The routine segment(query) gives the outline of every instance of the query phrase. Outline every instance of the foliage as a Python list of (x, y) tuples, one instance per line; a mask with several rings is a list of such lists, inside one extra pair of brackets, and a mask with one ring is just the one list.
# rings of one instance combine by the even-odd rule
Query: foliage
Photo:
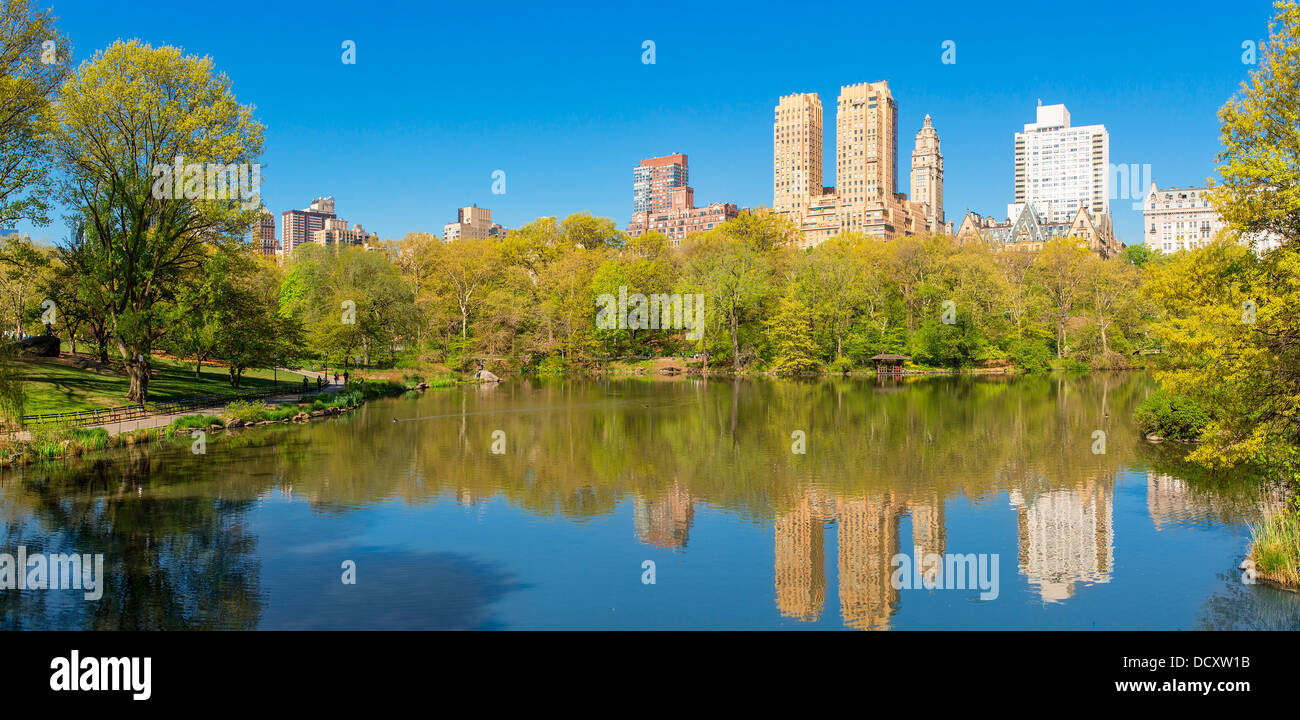
[(1184, 441), (1198, 440), (1212, 419), (1212, 415), (1206, 407), (1194, 399), (1169, 393), (1163, 390), (1158, 390), (1151, 393), (1139, 406), (1135, 413), (1135, 420), (1138, 430), (1144, 435), (1155, 435), (1167, 440)]

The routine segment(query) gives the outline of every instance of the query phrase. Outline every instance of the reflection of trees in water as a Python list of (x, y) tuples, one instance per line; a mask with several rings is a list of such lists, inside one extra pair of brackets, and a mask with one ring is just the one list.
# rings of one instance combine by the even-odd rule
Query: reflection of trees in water
[(254, 553), (256, 541), (243, 524), (250, 500), (222, 498), (205, 479), (189, 480), (182, 468), (170, 473), (160, 459), (138, 451), (125, 453), (114, 462), (104, 461), (52, 468), (28, 467), (21, 479), (7, 483), (4, 499), (29, 520), (21, 525), (6, 521), (5, 547), (27, 546), (29, 553), (51, 551), (103, 554), (105, 591), (98, 602), (84, 602), (82, 594), (69, 591), (0, 592), (0, 610), (7, 626), (125, 630), (154, 629), (255, 628), (262, 609), (258, 595), (259, 565)]
[(1223, 588), (1208, 599), (1197, 618), (1197, 629), (1210, 630), (1300, 630), (1300, 594), (1278, 589), (1262, 583), (1251, 585), (1241, 583), (1241, 570), (1231, 570), (1218, 575)]
[[(390, 400), (366, 405), (359, 412), (306, 427), (269, 427), (210, 438), (207, 457), (190, 457), (187, 444), (172, 452), (124, 453), (123, 464), (82, 464), (79, 469), (44, 473), (26, 469), (17, 502), (29, 507), (44, 528), (62, 528), (83, 553), (107, 547), (109, 567), (125, 553), (141, 559), (139, 575), (117, 573), (122, 586), (107, 617), (81, 620), (114, 628), (135, 619), (141, 626), (255, 626), (260, 610), (253, 540), (241, 523), (250, 502), (277, 487), (307, 500), (317, 512), (346, 513), (379, 500), (430, 503), (440, 498), (476, 505), (495, 496), (536, 514), (577, 519), (611, 513), (629, 495), (634, 501), (634, 528), (643, 541), (670, 547), (684, 547), (698, 501), (778, 528), (822, 528), (844, 511), (858, 542), (840, 545), (841, 605), (851, 605), (864, 626), (885, 626), (894, 599), (875, 579), (872, 563), (899, 544), (896, 532), (903, 514), (913, 516), (914, 540), (940, 554), (944, 551), (943, 505), (950, 497), (969, 497), (975, 503), (1015, 494), (1025, 513), (1069, 506), (1108, 508), (1117, 472), (1149, 457), (1148, 448), (1131, 426), (1132, 413), (1151, 383), (1137, 374), (1005, 378), (948, 377), (878, 383), (869, 378), (829, 378), (796, 382), (766, 379), (694, 379), (666, 383), (645, 380), (505, 384), (488, 393), (469, 387), (430, 392), (418, 400)], [(826, 579), (802, 564), (821, 556), (820, 539), (793, 537), (777, 546), (777, 572), (800, 580), (779, 601), (792, 617), (820, 614)], [(1112, 542), (1103, 511), (1093, 536), (1092, 569), (1070, 566), (1056, 572), (1061, 580), (1110, 572), (1105, 552)], [(1021, 550), (1083, 547), (1027, 528), (1032, 525), (1081, 533), (1087, 522), (1025, 523)], [(791, 453), (791, 432), (806, 432), (807, 454)], [(151, 593), (168, 597), (157, 617), (143, 607)], [(507, 434), (503, 456), (490, 453), (493, 430)], [(1094, 430), (1107, 433), (1106, 453), (1093, 454)], [(392, 417), (446, 416), (422, 421), (393, 423)], [(133, 487), (148, 484), (149, 494), (136, 497)], [(1212, 482), (1193, 485), (1214, 496)], [(220, 618), (203, 614), (221, 606)]]

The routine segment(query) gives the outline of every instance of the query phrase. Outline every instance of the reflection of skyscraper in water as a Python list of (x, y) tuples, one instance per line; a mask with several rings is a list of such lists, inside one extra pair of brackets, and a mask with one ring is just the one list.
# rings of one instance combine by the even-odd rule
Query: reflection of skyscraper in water
[(688, 491), (675, 481), (670, 491), (662, 497), (652, 500), (637, 498), (634, 502), (634, 527), (640, 543), (667, 548), (686, 548), (694, 513), (694, 500)]
[(1161, 530), (1164, 524), (1181, 525), (1197, 514), (1196, 505), (1192, 500), (1186, 481), (1167, 475), (1158, 475), (1154, 473), (1148, 473), (1148, 483), (1147, 496), (1149, 513), (1156, 530)]
[(898, 595), (890, 580), (892, 570), (891, 559), (899, 552), (898, 529), (898, 507), (888, 496), (839, 501), (838, 514), (838, 577), (841, 612), (845, 625), (860, 629), (887, 629)]
[(1108, 582), (1113, 565), (1113, 478), (1102, 482), (1089, 481), (1083, 488), (1050, 490), (1026, 498), (1018, 491), (1011, 491), (1010, 502), (1017, 509), (1019, 534), (1019, 569), (1039, 591), (1043, 601), (1056, 602), (1073, 596), (1075, 582), (1096, 583)]
[[(923, 559), (931, 553), (942, 557), (946, 552), (945, 503), (944, 498), (936, 497), (929, 501), (911, 503), (913, 545), (919, 548), (919, 557)], [(939, 564), (933, 564), (923, 569), (923, 578), (932, 582), (939, 577)]]
[(775, 522), (775, 579), (777, 607), (782, 616), (813, 622), (820, 617), (824, 605), (826, 585), (824, 550), (824, 517), (814, 509), (812, 498), (805, 496), (793, 510), (777, 516)]

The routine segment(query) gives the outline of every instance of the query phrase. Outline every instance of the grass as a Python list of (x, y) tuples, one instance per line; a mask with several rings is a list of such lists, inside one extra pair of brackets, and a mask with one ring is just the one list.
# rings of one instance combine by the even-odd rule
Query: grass
[[(68, 365), (51, 358), (35, 358), (18, 361), (27, 394), (24, 412), (30, 415), (55, 413), (126, 405), (129, 380), (117, 366), (110, 375)], [(199, 379), (194, 377), (194, 365), (156, 357), (151, 362), (155, 370), (148, 389), (151, 401), (163, 401), (203, 395), (234, 392), (226, 368), (203, 366)], [(240, 389), (246, 390), (272, 387), (274, 371), (261, 369), (245, 371)], [(299, 379), (280, 372), (281, 382)]]
[(1293, 496), (1287, 505), (1276, 506), (1265, 511), (1264, 516), (1260, 523), (1252, 525), (1251, 530), (1253, 542), (1250, 557), (1254, 562), (1257, 576), (1291, 587), (1300, 587), (1300, 496)]

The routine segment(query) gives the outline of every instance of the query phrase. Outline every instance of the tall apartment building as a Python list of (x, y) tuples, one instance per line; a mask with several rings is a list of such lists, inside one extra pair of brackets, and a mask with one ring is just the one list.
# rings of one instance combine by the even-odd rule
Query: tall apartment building
[(678, 153), (667, 156), (645, 159), (634, 170), (634, 213), (660, 213), (672, 208), (671, 194), (674, 189), (689, 186), (687, 155)]
[[(1161, 191), (1153, 182), (1144, 201), (1144, 243), (1150, 250), (1167, 253), (1198, 248), (1208, 244), (1227, 226), (1213, 206), (1207, 188), (1171, 188)], [(1261, 254), (1280, 246), (1280, 239), (1271, 235), (1243, 237), (1240, 242), (1252, 247)]]
[(837, 103), (836, 134), (836, 187), (823, 186), (821, 147), (822, 108), (817, 94), (795, 94), (779, 99), (774, 127), (774, 210), (788, 216), (802, 230), (804, 247), (816, 245), (847, 230), (881, 238), (940, 231), (944, 228), (931, 224), (922, 205), (910, 201), (898, 189), (898, 109), (887, 81), (843, 86)]
[(913, 203), (925, 205), (925, 214), (929, 225), (933, 228), (944, 226), (945, 222), (943, 199), (943, 157), (940, 150), (940, 140), (937, 132), (933, 127), (930, 115), (925, 115), (922, 129), (917, 133), (912, 158), (910, 196)]
[(324, 229), (326, 220), (336, 218), (334, 200), (331, 196), (314, 199), (307, 209), (285, 211), (282, 215), (280, 251), (281, 257), (288, 258), (297, 246), (311, 241), (314, 232)]
[(668, 237), (673, 245), (680, 245), (688, 234), (710, 230), (739, 214), (739, 208), (733, 203), (712, 203), (702, 208), (695, 207), (694, 190), (686, 182), (688, 175), (688, 157), (682, 153), (644, 160), (634, 170), (634, 211), (628, 226), (629, 236), (638, 237), (648, 232), (657, 232)]
[(254, 225), (253, 232), (253, 244), (255, 249), (263, 255), (268, 257), (278, 255), (280, 251), (280, 245), (276, 236), (274, 215), (269, 209), (262, 207), (259, 212), (259, 216)]
[(1036, 122), (1024, 125), (1024, 131), (1015, 134), (1015, 202), (1008, 206), (1008, 217), (1014, 221), (1025, 204), (1033, 203), (1042, 217), (1051, 222), (1070, 222), (1082, 207), (1094, 214), (1109, 214), (1109, 137), (1104, 125), (1072, 127), (1069, 112), (1064, 104), (1044, 106), (1040, 103), (1036, 112)]
[(474, 205), (458, 209), (458, 221), (444, 225), (444, 241), (450, 241), (461, 239), (485, 239), (491, 237), (501, 237), (505, 235), (505, 230), (501, 225), (493, 223), (491, 210)]
[(814, 93), (801, 93), (781, 97), (775, 111), (774, 134), (774, 210), (800, 217), (808, 207), (810, 199), (823, 194), (823, 112), (819, 96)]

